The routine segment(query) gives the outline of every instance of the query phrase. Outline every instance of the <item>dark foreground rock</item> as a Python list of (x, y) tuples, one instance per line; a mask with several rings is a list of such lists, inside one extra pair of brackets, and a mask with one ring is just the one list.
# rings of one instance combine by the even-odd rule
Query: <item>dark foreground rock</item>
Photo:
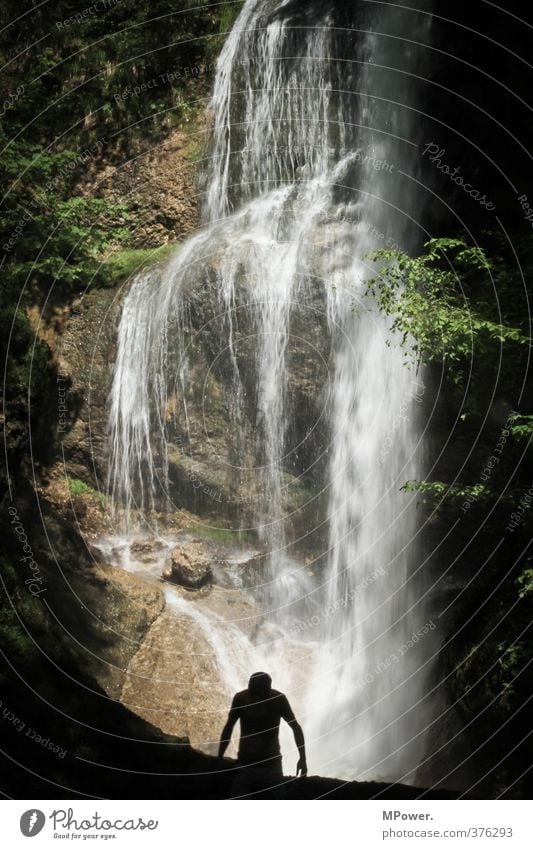
[[(13, 681), (9, 706), (22, 716), (28, 727), (60, 746), (60, 753), (54, 753), (25, 733), (20, 733), (6, 720), (0, 726), (1, 791), (10, 798), (79, 799), (90, 797), (100, 799), (231, 799), (236, 763), (226, 759), (222, 764), (216, 758), (201, 754), (190, 747), (187, 740), (166, 735), (119, 704), (108, 700), (95, 683), (85, 679), (83, 683), (88, 686), (84, 699), (75, 696), (76, 685), (71, 689), (67, 686), (64, 695), (65, 716), (59, 721), (58, 712), (28, 695), (21, 705), (22, 689)], [(281, 798), (290, 800), (311, 799), (442, 799), (456, 797), (447, 791), (410, 787), (405, 785), (351, 782), (313, 776), (305, 779), (286, 777), (281, 789)], [(274, 793), (266, 791), (252, 798), (279, 798), (279, 789)]]
[[(35, 560), (40, 595), (29, 599), (24, 583), (27, 571), (16, 535), (6, 526), (3, 557), (8, 558), (9, 596), (20, 617), (22, 628), (18, 630), (17, 617), (6, 614), (4, 641), (8, 650), (0, 660), (0, 790), (5, 796), (20, 799), (137, 798), (230, 799), (236, 764), (229, 759), (223, 762), (193, 749), (187, 737), (167, 734), (118, 701), (121, 681), (131, 679), (132, 662), (141, 663), (140, 647), (162, 620), (163, 599), (160, 589), (130, 574), (94, 563), (78, 533), (42, 498), (39, 505), (43, 526), (35, 520), (34, 493), (29, 489), (16, 491), (17, 520), (26, 531)], [(286, 798), (369, 798), (379, 793), (385, 798), (415, 798), (424, 791), (400, 787), (359, 785), (314, 778), (303, 780), (287, 778)], [(219, 605), (234, 600), (229, 590), (207, 593), (205, 604)], [(257, 627), (251, 605), (237, 615), (247, 628)], [(18, 580), (13, 569), (21, 572)]]

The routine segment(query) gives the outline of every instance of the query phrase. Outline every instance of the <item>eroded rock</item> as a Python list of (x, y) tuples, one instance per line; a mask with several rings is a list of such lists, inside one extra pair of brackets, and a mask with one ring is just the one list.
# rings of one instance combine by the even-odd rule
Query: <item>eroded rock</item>
[(212, 579), (212, 571), (208, 557), (201, 543), (197, 542), (189, 542), (174, 548), (171, 553), (169, 566), (163, 572), (163, 578), (186, 588), (194, 590), (200, 589), (210, 583)]
[(140, 539), (131, 543), (130, 548), (130, 552), (136, 561), (143, 563), (154, 563), (161, 556), (161, 552), (165, 549), (165, 545), (161, 541), (153, 539)]

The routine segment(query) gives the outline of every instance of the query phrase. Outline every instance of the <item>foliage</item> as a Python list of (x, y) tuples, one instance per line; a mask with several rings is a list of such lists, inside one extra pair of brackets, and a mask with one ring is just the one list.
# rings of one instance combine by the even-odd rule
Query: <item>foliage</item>
[(84, 495), (92, 495), (95, 490), (90, 486), (83, 481), (79, 479), (73, 478), (68, 477), (67, 480), (70, 493), (75, 496)]
[[(385, 261), (377, 276), (368, 281), (367, 290), (375, 299), (380, 310), (393, 317), (392, 330), (399, 333), (401, 343), (406, 349), (406, 353), (420, 363), (438, 362), (443, 364), (454, 382), (463, 383), (474, 358), (482, 367), (487, 366), (503, 345), (510, 346), (516, 356), (522, 355), (518, 348), (531, 344), (530, 335), (520, 326), (505, 323), (503, 316), (495, 317), (493, 304), (489, 293), (502, 279), (501, 269), (478, 247), (470, 247), (461, 239), (431, 239), (426, 245), (426, 253), (413, 259), (401, 251), (377, 250), (369, 256), (375, 261)], [(499, 297), (504, 298), (500, 288)]]
[(106, 504), (106, 497), (104, 493), (97, 490), (93, 487), (86, 483), (81, 479), (73, 478), (67, 476), (67, 482), (70, 494), (72, 496), (76, 498), (85, 498), (97, 502), (100, 508), (104, 508)]
[(248, 542), (252, 543), (254, 539), (253, 533), (240, 530), (236, 533), (234, 528), (224, 526), (223, 524), (219, 524), (220, 520), (209, 519), (209, 524), (205, 523), (196, 523), (193, 525), (195, 535), (213, 542), (223, 544), (234, 544), (236, 540), (243, 543)]
[(468, 499), (477, 500), (486, 500), (492, 495), (489, 487), (482, 484), (477, 484), (470, 486), (452, 486), (440, 481), (408, 481), (402, 486), (402, 490), (409, 492), (417, 491), (428, 495), (429, 499), (423, 499), (423, 503), (434, 503), (444, 498), (450, 498), (456, 501), (464, 501)]
[(96, 11), (83, 0), (61, 0), (53, 5), (6, 0), (2, 9), (3, 26), (7, 24), (0, 47), (0, 57), (5, 68), (3, 89), (7, 96), (23, 83), (24, 91), (11, 105), (10, 112), (21, 131), (31, 122), (31, 136), (55, 137), (62, 147), (67, 139), (83, 143), (134, 127), (145, 136), (172, 121), (181, 121), (203, 92), (196, 83), (207, 81), (213, 70), (209, 68), (220, 45), (218, 34), (226, 28), (240, 3), (211, 4), (206, 0), (194, 2), (159, 0), (156, 6), (146, 0), (122, 0), (116, 3), (96, 4)]
[(127, 220), (125, 211), (110, 207), (104, 200), (72, 195), (77, 178), (102, 156), (112, 159), (113, 151), (132, 143), (136, 132), (145, 140), (167, 126), (169, 114), (179, 121), (189, 119), (193, 106), (205, 95), (213, 69), (207, 51), (240, 3), (211, 4), (202, 0), (192, 5), (164, 0), (154, 8), (151, 3), (129, 0), (90, 7), (82, 0), (62, 0), (54, 5), (6, 0), (1, 9), (0, 59), (2, 67), (0, 89), (5, 101), (0, 118), (0, 181), (3, 187), (0, 239), (4, 256), (3, 283), (13, 303), (17, 303), (22, 289), (29, 290), (28, 299), (37, 300), (58, 281), (63, 297), (89, 283), (106, 283), (106, 274), (98, 275), (98, 259), (127, 235), (125, 228), (116, 227), (116, 219)]
[[(43, 292), (47, 293), (59, 278), (64, 295), (81, 283), (97, 269), (96, 259), (110, 235), (94, 227), (95, 218), (106, 208), (103, 201), (69, 196), (70, 178), (61, 170), (65, 161), (65, 154), (45, 154), (38, 146), (22, 143), (6, 150), (0, 162), (0, 181), (8, 189), (3, 198), (0, 238), (4, 254), (4, 286), (10, 298), (18, 298), (25, 290), (30, 299)], [(6, 141), (5, 133), (0, 130), (0, 144)]]
[(520, 598), (533, 595), (533, 568), (529, 568), (525, 569), (518, 579), (519, 590), (519, 594)]
[(43, 652), (56, 652), (60, 643), (62, 651), (68, 651), (68, 643), (60, 628), (55, 627), (49, 618), (41, 600), (31, 595), (21, 580), (16, 568), (11, 564), (19, 559), (15, 555), (10, 562), (4, 555), (0, 560), (1, 585), (0, 590), (0, 645), (7, 656), (15, 666), (37, 662), (40, 656), (39, 646)]
[(212, 38), (207, 48), (207, 57), (212, 64), (216, 59), (223, 45), (225, 39), (232, 27), (242, 7), (244, 0), (231, 0), (230, 2), (221, 3), (217, 13), (219, 34)]
[(533, 415), (526, 415), (514, 414), (510, 419), (509, 424), (512, 434), (517, 438), (529, 439), (533, 434)]
[[(49, 421), (49, 399), (55, 387), (55, 379), (51, 355), (47, 345), (34, 335), (25, 310), (19, 307), (14, 310), (7, 301), (0, 306), (0, 349), (5, 371), (5, 382), (3, 395), (4, 435), (10, 470), (22, 470), (32, 452), (34, 462), (45, 459), (49, 453), (51, 443)], [(6, 467), (3, 463), (0, 478), (2, 489), (7, 485)], [(39, 422), (39, 427), (34, 427), (30, 448), (30, 423)]]
[(169, 243), (158, 248), (146, 249), (124, 249), (113, 252), (107, 256), (100, 269), (100, 275), (105, 282), (105, 285), (113, 287), (122, 281), (126, 280), (143, 268), (156, 262), (166, 260), (176, 249), (176, 243)]
[(524, 233), (513, 237), (513, 246), (522, 261), (522, 269), (496, 234), (486, 234), (486, 248), (472, 247), (459, 238), (432, 239), (421, 255), (413, 258), (401, 252), (381, 250), (371, 254), (379, 269), (368, 285), (368, 294), (389, 319), (397, 340), (403, 346), (407, 361), (425, 369), (426, 381), (439, 387), (436, 398), (427, 393), (424, 400), (434, 415), (426, 430), (431, 455), (428, 459), (429, 479), (405, 482), (403, 491), (420, 493), (419, 505), (426, 513), (425, 533), (437, 584), (443, 576), (450, 584), (451, 597), (440, 624), (447, 630), (443, 661), (448, 696), (464, 720), (468, 742), (475, 750), (481, 774), (490, 773), (488, 792), (502, 791), (511, 784), (517, 794), (529, 752), (524, 742), (529, 731), (527, 706), (531, 695), (529, 665), (532, 653), (530, 600), (533, 590), (533, 572), (527, 550), (533, 514), (523, 496), (531, 481), (526, 450), (533, 434), (532, 399), (528, 384), (531, 337), (529, 305), (533, 275), (533, 239)]
[[(401, 251), (379, 250), (371, 254), (371, 259), (380, 265), (377, 275), (367, 282), (367, 292), (381, 311), (391, 318), (391, 326), (411, 363), (437, 369), (446, 378), (441, 390), (445, 402), (460, 405), (457, 419), (461, 424), (457, 431), (486, 449), (480, 462), (463, 467), (463, 480), (452, 485), (441, 479), (405, 482), (404, 490), (424, 493), (423, 503), (437, 504), (445, 499), (449, 502), (501, 500), (497, 484), (509, 461), (514, 464), (513, 446), (526, 442), (533, 436), (533, 416), (527, 412), (509, 412), (503, 429), (490, 424), (487, 386), (503, 387), (508, 398), (528, 402), (522, 388), (527, 374), (531, 340), (528, 312), (520, 308), (519, 292), (522, 281), (508, 258), (501, 253), (489, 257), (485, 249), (469, 246), (458, 237), (429, 240), (423, 254), (413, 258)], [(501, 439), (499, 451), (491, 461), (489, 480), (483, 483), (479, 479), (480, 470), (492, 454)], [(531, 239), (516, 241), (524, 255), (531, 261)], [(517, 499), (517, 491), (508, 490), (503, 500), (511, 504)], [(498, 248), (497, 236), (490, 239), (494, 249)], [(502, 441), (502, 429), (507, 434)], [(477, 479), (468, 479), (469, 473)]]
[(0, 59), (0, 182), (2, 186), (0, 236), (3, 290), (0, 325), (7, 375), (6, 398), (6, 443), (10, 466), (24, 472), (24, 461), (29, 455), (29, 414), (41, 423), (33, 432), (34, 460), (45, 460), (50, 444), (46, 395), (54, 379), (54, 359), (50, 350), (32, 331), (26, 315), (27, 307), (67, 303), (89, 286), (114, 285), (157, 253), (119, 251), (128, 237), (128, 210), (98, 198), (85, 197), (77, 188), (78, 180), (102, 159), (124, 158), (139, 139), (144, 145), (170, 125), (187, 121), (195, 105), (203, 102), (212, 73), (213, 45), (239, 3), (211, 4), (205, 0), (192, 4), (163, 0), (156, 5), (136, 0), (88, 5), (84, 0), (61, 0), (54, 4), (35, 4), (29, 0), (6, 0), (1, 6)]

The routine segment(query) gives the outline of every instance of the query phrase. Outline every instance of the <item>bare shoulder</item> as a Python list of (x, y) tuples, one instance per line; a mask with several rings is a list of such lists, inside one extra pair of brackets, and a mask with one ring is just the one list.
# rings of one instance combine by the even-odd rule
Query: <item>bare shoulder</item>
[(279, 691), (271, 689), (271, 697), (280, 708), (284, 710), (290, 709), (288, 700), (286, 695)]
[(284, 693), (272, 690), (272, 696), (274, 700), (273, 704), (275, 705), (280, 714), (280, 716), (288, 722), (295, 720), (295, 716), (291, 706), (287, 697)]

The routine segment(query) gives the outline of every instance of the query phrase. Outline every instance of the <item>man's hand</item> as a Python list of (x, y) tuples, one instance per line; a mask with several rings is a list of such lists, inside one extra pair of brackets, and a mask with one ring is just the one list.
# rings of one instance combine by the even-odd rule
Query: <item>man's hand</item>
[(307, 774), (307, 767), (304, 735), (301, 727), (295, 718), (291, 708), (286, 699), (287, 703), (288, 718), (285, 717), (292, 729), (297, 747), (300, 755), (296, 770), (297, 770), (297, 776), (305, 777)]
[(299, 760), (296, 768), (297, 776), (306, 777), (308, 770), (306, 760), (305, 758), (301, 757)]

